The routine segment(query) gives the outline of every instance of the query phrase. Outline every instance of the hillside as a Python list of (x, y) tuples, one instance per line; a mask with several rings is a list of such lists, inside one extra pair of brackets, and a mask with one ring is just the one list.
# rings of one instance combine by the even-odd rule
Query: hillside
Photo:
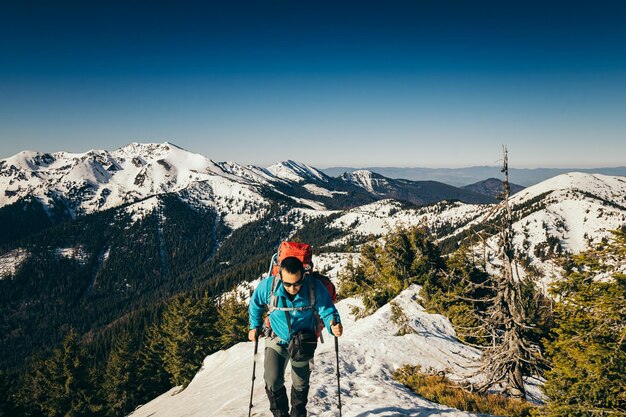
[[(426, 313), (418, 302), (419, 287), (413, 285), (394, 300), (411, 319), (409, 324), (414, 333), (397, 337), (398, 328), (391, 320), (391, 308), (388, 304), (369, 317), (356, 321), (349, 313), (351, 305), (359, 305), (359, 300), (347, 299), (336, 304), (346, 328), (345, 335), (340, 338), (340, 358), (343, 416), (392, 415), (423, 416), (467, 416), (471, 414), (452, 409), (420, 398), (393, 380), (391, 373), (404, 364), (420, 364), (424, 370), (443, 371), (451, 378), (464, 378), (477, 362), (480, 352), (459, 342), (449, 321), (442, 316)], [(232, 417), (246, 415), (250, 391), (253, 354), (253, 343), (245, 342), (206, 357), (201, 369), (186, 389), (174, 388), (132, 413), (133, 417), (221, 416)], [(335, 355), (333, 340), (324, 332), (326, 342), (318, 348), (312, 373), (309, 410), (312, 416), (329, 417), (337, 415)], [(256, 380), (254, 394), (254, 416), (271, 417), (261, 378)], [(257, 372), (262, 371), (263, 357), (261, 353), (257, 355)], [(538, 396), (537, 386), (528, 384), (529, 391)], [(259, 352), (263, 352), (263, 341), (260, 341)], [(289, 388), (290, 380), (288, 370), (286, 380)]]
[[(503, 187), (502, 180), (495, 178), (491, 178), (471, 184), (460, 187), (463, 189), (481, 194), (490, 196), (495, 198), (499, 198), (503, 192)], [(510, 183), (510, 194), (512, 195), (524, 189), (525, 187), (512, 183)]]
[(351, 173), (344, 173), (339, 178), (347, 182), (358, 186), (380, 197), (410, 202), (419, 205), (425, 205), (434, 203), (443, 200), (458, 200), (466, 203), (481, 204), (496, 203), (494, 196), (488, 195), (469, 189), (463, 189), (455, 187), (436, 181), (413, 181), (401, 179), (391, 179), (367, 170), (359, 170)]

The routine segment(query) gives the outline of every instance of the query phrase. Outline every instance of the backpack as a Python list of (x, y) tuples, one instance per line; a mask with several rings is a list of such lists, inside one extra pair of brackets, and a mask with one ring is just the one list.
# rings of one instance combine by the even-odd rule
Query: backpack
[[(296, 308), (286, 308), (277, 306), (277, 298), (275, 295), (275, 290), (279, 280), (278, 275), (281, 261), (288, 257), (296, 257), (303, 263), (305, 271), (305, 275), (313, 279), (321, 281), (329, 293), (334, 304), (337, 300), (336, 287), (329, 278), (313, 270), (312, 253), (312, 248), (309, 244), (287, 241), (283, 241), (279, 246), (277, 252), (272, 256), (268, 272), (268, 276), (273, 276), (270, 299), (268, 306), (269, 314), (276, 310), (288, 312), (296, 310), (302, 311), (314, 308), (316, 302), (315, 285), (309, 285), (310, 290), (308, 306)], [(321, 332), (320, 319), (315, 312), (317, 318), (316, 333), (321, 340)]]

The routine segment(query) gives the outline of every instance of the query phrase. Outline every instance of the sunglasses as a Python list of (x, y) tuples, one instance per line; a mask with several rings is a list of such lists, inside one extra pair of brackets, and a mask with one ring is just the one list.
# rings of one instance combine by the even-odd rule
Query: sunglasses
[(300, 279), (299, 281), (292, 283), (286, 282), (281, 280), (283, 284), (286, 288), (295, 287), (300, 287), (303, 283), (303, 279)]
[(284, 286), (284, 287), (288, 288), (293, 287), (298, 287), (302, 286), (304, 278), (304, 276), (299, 280), (295, 282), (292, 283), (286, 282), (282, 279), (282, 274), (280, 274), (281, 281)]

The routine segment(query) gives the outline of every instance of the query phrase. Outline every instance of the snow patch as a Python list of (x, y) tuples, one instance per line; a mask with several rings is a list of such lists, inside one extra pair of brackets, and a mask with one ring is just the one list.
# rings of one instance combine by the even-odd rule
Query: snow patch
[(6, 278), (15, 275), (23, 263), (28, 259), (28, 253), (25, 249), (19, 248), (1, 255), (0, 256), (0, 279)]
[(159, 208), (161, 204), (160, 200), (158, 196), (154, 196), (141, 201), (130, 205), (125, 208), (125, 212), (131, 215), (132, 222), (136, 222), (143, 219), (152, 213)]
[(54, 252), (57, 257), (69, 259), (73, 259), (77, 261), (82, 265), (86, 264), (89, 258), (89, 254), (85, 250), (85, 248), (81, 245), (74, 247), (56, 248)]

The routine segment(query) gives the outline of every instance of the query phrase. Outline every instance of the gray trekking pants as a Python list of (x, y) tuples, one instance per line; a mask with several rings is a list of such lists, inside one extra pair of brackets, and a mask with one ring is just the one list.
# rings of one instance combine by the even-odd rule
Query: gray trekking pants
[[(276, 337), (272, 338), (267, 337), (265, 340), (265, 349), (264, 378), (266, 386), (274, 392), (279, 391), (284, 385), (285, 381), (284, 376), (287, 364), (290, 360), (290, 356), (286, 345), (278, 345), (280, 339)], [(291, 361), (292, 375), (292, 384), (293, 388), (299, 391), (308, 391), (309, 386), (310, 370), (309, 361)]]

